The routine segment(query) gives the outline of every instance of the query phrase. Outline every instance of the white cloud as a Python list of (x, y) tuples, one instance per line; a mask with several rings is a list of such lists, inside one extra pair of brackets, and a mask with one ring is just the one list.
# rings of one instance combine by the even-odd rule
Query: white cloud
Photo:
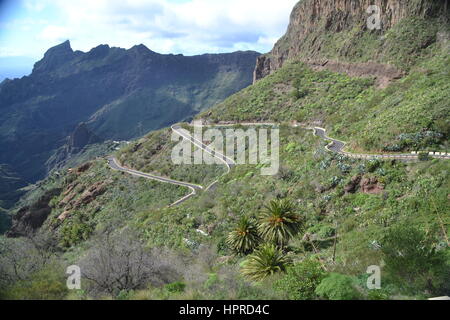
[(290, 12), (298, 0), (69, 0), (21, 0), (20, 14), (0, 23), (0, 47), (3, 47), (3, 55), (10, 55), (18, 48), (21, 53), (36, 59), (41, 58), (47, 49), (67, 39), (71, 40), (72, 49), (86, 51), (101, 44), (127, 48), (143, 43), (152, 50), (162, 53), (182, 53), (188, 55), (207, 53), (229, 52), (239, 50), (253, 50), (266, 53), (284, 33), (288, 24)]
[(276, 40), (283, 34), (287, 26), (290, 13), (297, 0), (229, 0), (225, 1), (207, 0), (192, 0), (188, 2), (176, 2), (164, 0), (80, 0), (76, 1), (54, 0), (64, 18), (64, 24), (48, 26), (41, 32), (41, 37), (48, 39), (57, 39), (65, 36), (72, 40), (72, 44), (76, 49), (87, 50), (101, 43), (128, 48), (136, 44), (144, 43), (152, 50), (165, 53), (171, 52), (178, 53), (194, 54), (206, 52), (230, 51), (237, 48), (241, 48), (268, 51)]
[(35, 0), (23, 0), (23, 4), (26, 9), (31, 11), (40, 12), (46, 7), (46, 5), (45, 1)]
[(60, 42), (70, 38), (70, 32), (68, 28), (61, 26), (51, 25), (47, 25), (41, 32), (38, 36), (39, 39), (47, 40), (53, 42)]

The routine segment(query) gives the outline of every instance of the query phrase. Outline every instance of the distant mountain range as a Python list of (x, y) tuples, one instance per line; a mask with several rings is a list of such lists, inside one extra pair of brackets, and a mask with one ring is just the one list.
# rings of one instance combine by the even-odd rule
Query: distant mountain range
[[(44, 177), (55, 160), (63, 160), (57, 150), (67, 145), (75, 146), (78, 151), (88, 143), (116, 139), (131, 139), (190, 117), (210, 107), (252, 83), (252, 76), (256, 60), (260, 54), (256, 52), (238, 52), (226, 54), (207, 54), (198, 56), (164, 55), (152, 51), (143, 45), (137, 45), (128, 50), (101, 45), (86, 53), (72, 50), (71, 43), (67, 41), (48, 50), (43, 59), (36, 63), (31, 74), (20, 79), (4, 80), (0, 85), (0, 162), (6, 168), (9, 176), (1, 176), (2, 181), (13, 177), (24, 184), (34, 182)], [(82, 137), (80, 142), (73, 138)]]

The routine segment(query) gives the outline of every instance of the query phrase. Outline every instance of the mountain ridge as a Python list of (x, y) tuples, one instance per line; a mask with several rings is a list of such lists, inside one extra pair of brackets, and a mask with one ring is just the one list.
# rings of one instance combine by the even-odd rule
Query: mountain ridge
[(193, 56), (165, 55), (154, 52), (141, 44), (127, 50), (106, 45), (100, 45), (87, 52), (74, 51), (68, 40), (49, 49), (41, 60), (35, 63), (32, 74), (18, 79), (3, 81), (0, 86), (0, 149), (9, 151), (0, 153), (0, 162), (9, 165), (25, 181), (32, 183), (44, 177), (47, 172), (45, 164), (48, 159), (67, 143), (67, 138), (82, 123), (98, 137), (97, 141), (133, 139), (151, 130), (158, 129), (194, 115), (252, 83), (252, 72), (258, 53), (251, 51)]

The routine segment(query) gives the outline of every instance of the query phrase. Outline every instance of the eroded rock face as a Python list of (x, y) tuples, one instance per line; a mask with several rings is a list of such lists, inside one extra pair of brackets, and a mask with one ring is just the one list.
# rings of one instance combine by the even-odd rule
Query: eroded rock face
[[(318, 35), (329, 34), (358, 29), (361, 33), (367, 31), (367, 20), (370, 15), (366, 11), (370, 5), (377, 5), (381, 10), (381, 28), (380, 37), (404, 18), (413, 16), (418, 17), (448, 16), (450, 12), (450, 0), (437, 1), (433, 0), (419, 0), (415, 1), (397, 0), (302, 0), (296, 5), (291, 13), (290, 22), (287, 32), (275, 45), (271, 52), (258, 58), (254, 74), (254, 82), (272, 73), (283, 66), (286, 61), (294, 58), (304, 62), (313, 64), (322, 59), (332, 59), (324, 53), (323, 40)], [(345, 45), (343, 44), (343, 48), (345, 52)]]
[(368, 194), (381, 194), (384, 190), (384, 186), (380, 183), (376, 177), (364, 177), (360, 175), (357, 175), (352, 177), (350, 182), (343, 188), (346, 193), (355, 193), (360, 190), (362, 192)]
[(91, 161), (86, 163), (80, 166), (76, 169), (76, 173), (79, 174), (83, 173), (90, 169), (92, 165)]
[(385, 188), (378, 182), (377, 178), (373, 177), (368, 178), (366, 177), (361, 180), (360, 184), (361, 190), (363, 193), (372, 194), (381, 194)]
[(77, 201), (73, 204), (73, 208), (78, 208), (91, 202), (97, 197), (103, 194), (106, 190), (106, 183), (102, 182), (97, 182), (91, 186), (85, 191), (83, 193)]
[(6, 233), (6, 237), (19, 237), (33, 234), (35, 231), (41, 227), (51, 212), (51, 208), (49, 205), (51, 199), (61, 193), (61, 189), (54, 189), (47, 192), (33, 204), (22, 208), (13, 216), (11, 229)]
[(352, 177), (350, 182), (344, 187), (344, 191), (347, 193), (354, 193), (358, 190), (359, 186), (359, 184), (361, 181), (361, 176), (359, 175)]

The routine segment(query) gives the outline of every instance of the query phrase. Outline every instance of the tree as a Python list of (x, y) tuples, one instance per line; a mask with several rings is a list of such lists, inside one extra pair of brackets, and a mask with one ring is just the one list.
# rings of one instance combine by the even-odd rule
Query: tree
[(388, 231), (382, 240), (381, 244), (381, 248), (386, 265), (385, 270), (393, 282), (405, 289), (424, 290), (428, 290), (429, 292), (440, 293), (440, 289), (444, 286), (448, 276), (448, 266), (446, 262), (445, 254), (444, 250), (437, 251), (435, 244), (439, 241), (416, 227), (405, 225), (401, 225), (393, 228)]
[(6, 286), (18, 281), (27, 281), (32, 275), (41, 270), (48, 264), (56, 259), (56, 240), (48, 234), (39, 233), (26, 238), (0, 238), (0, 286)]
[(278, 248), (272, 244), (265, 244), (257, 250), (256, 249), (252, 255), (248, 256), (247, 260), (243, 262), (242, 271), (243, 275), (251, 280), (255, 281), (259, 281), (263, 280), (269, 276), (279, 272), (285, 271), (287, 266), (290, 262), (286, 255)]
[(302, 223), (300, 216), (294, 212), (294, 206), (292, 202), (286, 199), (281, 200), (273, 200), (266, 206), (259, 219), (259, 225), (258, 230), (260, 233), (262, 238), (267, 241), (283, 247), (288, 243), (290, 239), (296, 235), (300, 230)]
[(63, 266), (51, 264), (46, 266), (41, 270), (30, 275), (27, 280), (20, 280), (14, 283), (5, 289), (3, 299), (14, 300), (60, 300), (65, 298), (68, 293), (68, 289), (66, 285), (66, 279)]
[(311, 300), (317, 297), (315, 293), (315, 288), (319, 285), (326, 275), (326, 273), (320, 263), (314, 259), (307, 259), (288, 268), (285, 276), (276, 282), (276, 288), (285, 293), (289, 300)]
[(135, 290), (144, 288), (150, 285), (160, 285), (176, 281), (180, 278), (180, 274), (172, 267), (171, 261), (165, 253), (156, 250), (150, 250), (146, 249), (144, 244), (137, 235), (126, 229), (113, 235), (109, 232), (94, 241), (92, 247), (85, 256), (79, 263), (82, 273), (82, 277), (90, 281), (89, 291), (95, 295), (107, 293), (115, 297), (121, 292)]
[(236, 227), (233, 231), (229, 233), (226, 243), (232, 250), (239, 254), (247, 254), (253, 251), (257, 247), (261, 240), (260, 236), (259, 238), (257, 227), (254, 219), (250, 218), (244, 215), (239, 221)]

